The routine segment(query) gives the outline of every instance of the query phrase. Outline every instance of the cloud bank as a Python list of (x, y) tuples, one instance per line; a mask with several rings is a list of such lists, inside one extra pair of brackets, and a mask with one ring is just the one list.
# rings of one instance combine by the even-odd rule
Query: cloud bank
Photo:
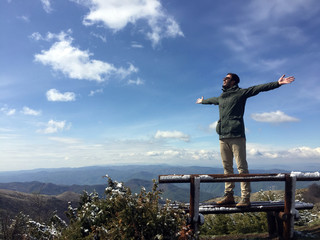
[(286, 163), (286, 161), (290, 161), (291, 163), (302, 162), (300, 163), (306, 162), (304, 163), (313, 162), (318, 162), (318, 161), (320, 157), (320, 147), (310, 148), (312, 147), (303, 146), (281, 150), (277, 150), (266, 148), (262, 146), (256, 146), (253, 144), (248, 143), (250, 144), (247, 145), (247, 150), (248, 158), (257, 159), (266, 159), (273, 160), (276, 162), (278, 161)]

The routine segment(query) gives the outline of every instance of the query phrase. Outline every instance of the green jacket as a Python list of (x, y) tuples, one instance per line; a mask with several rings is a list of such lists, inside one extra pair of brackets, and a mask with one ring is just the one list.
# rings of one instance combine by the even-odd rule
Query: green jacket
[(263, 91), (267, 91), (272, 90), (281, 86), (277, 82), (273, 82), (254, 86), (244, 89), (239, 88), (238, 84), (228, 89), (223, 89), (223, 93), (219, 97), (215, 97), (203, 100), (201, 104), (210, 104), (219, 105), (219, 120), (217, 125), (216, 130), (219, 135), (219, 139), (230, 138), (236, 138), (245, 137), (245, 129), (243, 117), (244, 116), (245, 106), (247, 98), (254, 96), (258, 94)]

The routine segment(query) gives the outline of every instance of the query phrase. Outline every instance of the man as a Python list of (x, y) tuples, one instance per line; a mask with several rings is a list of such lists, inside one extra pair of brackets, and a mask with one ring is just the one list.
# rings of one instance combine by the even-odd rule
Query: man
[[(223, 80), (222, 93), (219, 97), (215, 97), (207, 99), (202, 98), (198, 98), (196, 102), (198, 104), (210, 104), (219, 105), (219, 119), (216, 130), (219, 135), (220, 149), (222, 161), (224, 169), (224, 174), (233, 174), (233, 158), (234, 156), (239, 174), (245, 174), (249, 173), (246, 157), (246, 146), (245, 129), (243, 117), (247, 98), (257, 95), (261, 92), (275, 89), (285, 84), (289, 84), (295, 80), (293, 76), (285, 78), (285, 75), (281, 76), (278, 81), (254, 86), (244, 89), (239, 88), (238, 83), (239, 85), (240, 80), (237, 74), (229, 73)], [(241, 201), (235, 206), (240, 207), (245, 207), (250, 206), (250, 196), (251, 190), (249, 182), (241, 182)], [(221, 205), (234, 204), (235, 202), (233, 197), (235, 184), (232, 182), (225, 182), (225, 197), (216, 203)]]

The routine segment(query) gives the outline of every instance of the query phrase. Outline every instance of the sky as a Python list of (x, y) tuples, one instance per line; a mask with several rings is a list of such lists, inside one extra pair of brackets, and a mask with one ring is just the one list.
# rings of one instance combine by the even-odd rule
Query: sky
[(316, 0), (214, 0), (37, 0), (0, 0), (0, 171), (24, 170), (42, 168), (76, 167), (100, 165), (147, 164), (168, 164), (173, 165), (222, 167), (219, 148), (219, 140), (214, 128), (219, 116), (218, 106), (195, 104), (197, 97), (218, 97), (221, 93), (222, 79), (230, 72), (239, 74), (241, 88), (276, 81), (284, 74), (296, 77), (293, 83), (248, 99), (246, 107), (245, 120), (247, 143), (247, 160), (250, 168), (306, 170), (317, 171), (320, 167), (320, 130), (319, 126), (320, 108), (319, 62), (320, 56), (320, 2)]

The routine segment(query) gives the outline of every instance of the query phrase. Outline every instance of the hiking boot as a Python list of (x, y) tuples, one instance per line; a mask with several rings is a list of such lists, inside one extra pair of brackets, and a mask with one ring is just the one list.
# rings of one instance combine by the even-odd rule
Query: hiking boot
[(236, 207), (249, 207), (251, 205), (250, 200), (249, 198), (241, 198), (240, 202), (236, 204)]
[(234, 198), (233, 195), (229, 194), (226, 194), (224, 198), (221, 200), (216, 202), (217, 205), (224, 205), (235, 204)]

